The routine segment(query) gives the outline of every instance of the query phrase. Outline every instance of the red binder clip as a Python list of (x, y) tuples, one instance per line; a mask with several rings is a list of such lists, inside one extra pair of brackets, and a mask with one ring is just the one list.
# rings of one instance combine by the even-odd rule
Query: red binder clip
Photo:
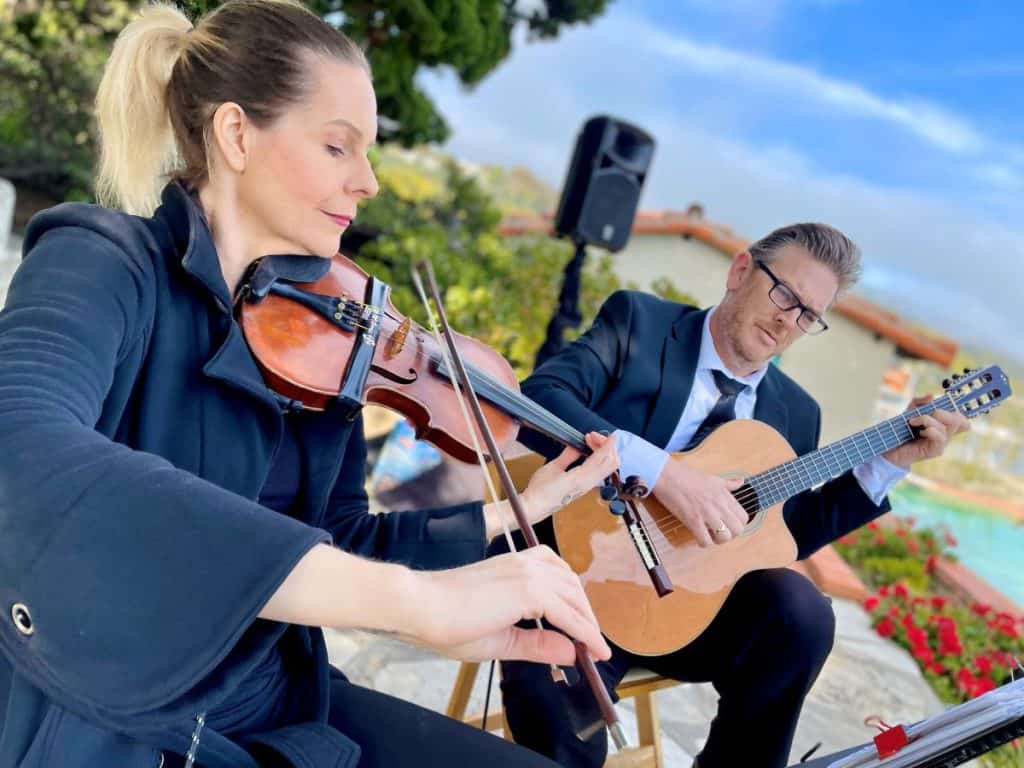
[(896, 753), (910, 742), (903, 725), (891, 726), (876, 716), (871, 716), (865, 719), (865, 725), (873, 726), (879, 729), (879, 734), (873, 738), (879, 759), (884, 759)]

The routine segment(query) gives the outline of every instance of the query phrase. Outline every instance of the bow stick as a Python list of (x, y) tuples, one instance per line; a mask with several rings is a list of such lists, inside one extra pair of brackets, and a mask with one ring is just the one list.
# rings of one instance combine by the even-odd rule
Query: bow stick
[[(540, 545), (485, 417), (458, 350), (442, 302), (430, 261), (424, 260), (417, 265), (413, 278), (427, 311), (436, 337), (438, 333), (418, 270), (422, 270), (426, 275), (430, 293), (437, 309), (437, 314), (444, 336), (445, 345), (453, 363), (447, 367), (464, 413), (465, 409), (459, 385), (464, 390), (478, 428), (486, 443), (488, 451), (528, 547), (535, 547)], [(581, 740), (588, 740), (604, 721), (618, 749), (627, 748), (628, 742), (609, 694), (600, 677), (594, 661), (580, 641), (573, 639), (576, 655), (576, 666), (581, 671), (595, 697), (603, 720), (576, 733)], [(470, 432), (483, 469), (483, 457), (476, 439), (475, 430), (470, 426)], [(503, 518), (502, 522), (511, 550), (516, 551), (508, 527)], [(493, 497), (494, 491), (488, 476), (487, 481)], [(444, 349), (438, 338), (439, 348)], [(455, 373), (458, 377), (458, 383), (454, 380)], [(499, 515), (503, 516), (499, 506)]]

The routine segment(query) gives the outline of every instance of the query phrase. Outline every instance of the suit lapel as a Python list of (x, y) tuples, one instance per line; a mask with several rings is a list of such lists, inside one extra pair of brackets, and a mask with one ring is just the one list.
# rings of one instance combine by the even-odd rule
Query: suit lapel
[(673, 325), (671, 332), (666, 336), (661, 361), (661, 380), (655, 402), (644, 430), (644, 435), (647, 440), (660, 447), (666, 446), (681, 416), (692, 389), (700, 348), (703, 325), (707, 310), (685, 312)]
[(758, 387), (754, 413), (754, 419), (767, 423), (788, 439), (787, 431), (789, 420), (788, 412), (780, 385), (778, 372), (773, 365), (769, 365), (768, 370)]

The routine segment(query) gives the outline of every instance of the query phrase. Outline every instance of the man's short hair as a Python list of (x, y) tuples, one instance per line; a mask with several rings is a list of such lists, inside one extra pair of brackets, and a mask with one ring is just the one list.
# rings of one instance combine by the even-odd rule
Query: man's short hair
[(809, 252), (816, 260), (830, 268), (838, 279), (840, 294), (859, 280), (861, 269), (861, 257), (859, 248), (853, 241), (836, 228), (823, 223), (796, 223), (777, 229), (749, 246), (748, 250), (753, 258), (769, 263), (774, 259), (780, 249), (788, 245), (797, 245)]

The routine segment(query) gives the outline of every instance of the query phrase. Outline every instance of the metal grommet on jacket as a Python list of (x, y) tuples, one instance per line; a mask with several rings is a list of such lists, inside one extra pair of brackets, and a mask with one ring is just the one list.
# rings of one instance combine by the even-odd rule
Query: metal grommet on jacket
[(33, 634), (35, 630), (34, 624), (30, 613), (27, 606), (22, 603), (14, 603), (11, 609), (11, 617), (16, 628), (22, 635), (29, 636)]

